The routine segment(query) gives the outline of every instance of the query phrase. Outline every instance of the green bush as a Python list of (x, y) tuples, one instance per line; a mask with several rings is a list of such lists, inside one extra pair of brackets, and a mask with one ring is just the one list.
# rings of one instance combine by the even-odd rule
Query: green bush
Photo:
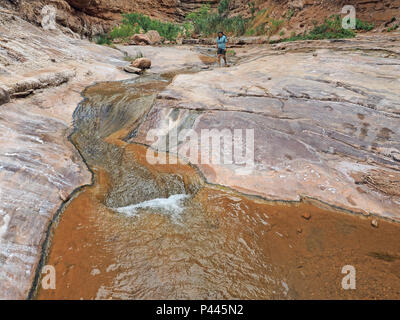
[(137, 27), (145, 32), (152, 30), (156, 30), (160, 35), (166, 39), (171, 40), (175, 40), (182, 28), (177, 24), (169, 22), (163, 22), (159, 20), (154, 19), (154, 20), (147, 16), (139, 13), (129, 13), (123, 15), (122, 26), (127, 25)]
[(289, 22), (294, 15), (295, 11), (291, 8), (287, 11), (286, 16), (286, 17)]
[(281, 27), (284, 22), (283, 20), (279, 20), (271, 19), (271, 25), (269, 31), (270, 35), (272, 35), (276, 33)]
[(110, 45), (111, 43), (111, 42), (110, 38), (106, 35), (102, 35), (98, 36), (95, 40), (96, 43), (100, 45)]
[(397, 24), (392, 27), (390, 27), (385, 31), (390, 32), (397, 30), (399, 27), (399, 25), (398, 24)]
[(256, 9), (255, 7), (255, 3), (253, 2), (249, 2), (248, 4), (251, 14), (252, 18), (256, 17), (255, 16)]
[(358, 19), (356, 19), (356, 30), (370, 31), (375, 28), (373, 23), (364, 22)]
[(230, 0), (221, 0), (218, 7), (218, 12), (220, 16), (225, 16), (229, 14), (229, 10)]
[(307, 34), (307, 33), (302, 34), (298, 35), (293, 35), (289, 38), (282, 40), (285, 41), (310, 40), (332, 39), (351, 38), (355, 36), (354, 31), (347, 29), (342, 29), (342, 21), (340, 15), (333, 15), (326, 19), (324, 23), (320, 25), (314, 24), (314, 29)]
[(114, 28), (110, 33), (110, 38), (113, 39), (120, 39), (118, 38), (124, 39), (128, 38), (135, 34), (140, 32), (140, 28), (138, 25), (122, 24), (121, 26), (117, 27)]
[(185, 19), (192, 24), (194, 32), (201, 35), (205, 36), (209, 36), (218, 33), (219, 31), (223, 31), (230, 34), (239, 36), (245, 34), (246, 30), (247, 20), (240, 16), (232, 17), (226, 17), (220, 14), (220, 12), (226, 15), (225, 7), (226, 3), (221, 2), (219, 6), (223, 5), (222, 9), (217, 12), (212, 12), (209, 5), (204, 5), (198, 10), (189, 14)]

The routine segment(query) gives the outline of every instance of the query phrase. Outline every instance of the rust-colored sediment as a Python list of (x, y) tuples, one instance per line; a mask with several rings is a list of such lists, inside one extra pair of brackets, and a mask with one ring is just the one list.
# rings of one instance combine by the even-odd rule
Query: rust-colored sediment
[[(37, 299), (281, 299), (400, 299), (400, 246), (399, 237), (400, 225), (376, 218), (379, 227), (372, 227), (372, 217), (357, 216), (319, 207), (312, 203), (287, 204), (283, 203), (270, 203), (257, 198), (251, 198), (220, 187), (206, 185), (193, 167), (184, 164), (151, 166), (146, 159), (147, 147), (125, 143), (124, 139), (135, 127), (144, 110), (138, 108), (131, 121), (114, 127), (118, 129), (103, 137), (103, 141), (118, 148), (122, 154), (117, 164), (94, 160), (95, 185), (84, 189), (66, 208), (53, 230), (53, 236), (46, 263), (56, 268), (56, 290), (43, 290), (38, 282)], [(119, 203), (119, 199), (136, 199), (132, 195), (141, 194), (137, 199), (146, 199), (141, 189), (157, 188), (160, 198), (171, 195), (176, 180), (192, 196), (184, 202), (184, 211), (177, 217), (160, 209), (140, 209), (135, 216), (122, 215), (105, 204)], [(87, 88), (85, 96), (110, 96), (113, 104), (121, 96), (124, 100), (153, 95), (166, 84), (135, 84), (133, 89), (127, 85), (107, 83)], [(348, 264), (356, 268), (356, 290), (342, 290), (342, 268)], [(82, 138), (77, 148), (97, 142)], [(130, 173), (130, 179), (125, 179), (126, 171)], [(130, 170), (138, 170), (141, 181), (136, 173)], [(111, 193), (114, 202), (108, 201)]]
[[(400, 228), (398, 224), (380, 220), (378, 229), (371, 226), (371, 218), (362, 217), (323, 209), (307, 202), (296, 205), (274, 204), (205, 186), (188, 201), (180, 223), (173, 222), (167, 215), (143, 210), (138, 217), (128, 217), (115, 212), (102, 203), (110, 185), (106, 172), (97, 168), (95, 185), (84, 190), (66, 209), (55, 232), (46, 264), (54, 265), (57, 273), (57, 290), (39, 290), (37, 299), (208, 299), (228, 299), (232, 298), (259, 299), (400, 299), (400, 245), (398, 238)], [(343, 291), (341, 283), (344, 276), (341, 272), (345, 264), (356, 267), (356, 290)], [(179, 165), (153, 167), (154, 174), (162, 172), (178, 173), (193, 179), (196, 175), (192, 167)], [(144, 160), (146, 148), (127, 144), (126, 149), (135, 161), (149, 166)]]

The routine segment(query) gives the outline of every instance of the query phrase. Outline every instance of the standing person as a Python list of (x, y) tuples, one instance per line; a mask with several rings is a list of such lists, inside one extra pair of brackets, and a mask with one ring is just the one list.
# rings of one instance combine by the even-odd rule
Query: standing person
[(218, 35), (217, 41), (217, 45), (218, 63), (220, 67), (221, 65), (221, 56), (224, 60), (225, 64), (226, 67), (230, 66), (227, 64), (226, 51), (226, 43), (228, 42), (227, 38), (224, 34), (223, 32), (219, 32)]

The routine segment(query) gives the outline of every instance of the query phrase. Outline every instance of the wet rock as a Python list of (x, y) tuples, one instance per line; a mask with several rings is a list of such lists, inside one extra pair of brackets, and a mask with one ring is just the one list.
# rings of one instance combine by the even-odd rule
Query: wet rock
[(69, 198), (69, 194), (63, 190), (60, 190), (58, 194), (60, 199), (64, 202), (66, 202)]
[(121, 50), (131, 57), (135, 57), (141, 55), (151, 60), (151, 71), (154, 73), (158, 73), (173, 72), (179, 69), (183, 69), (189, 66), (196, 66), (200, 67), (205, 65), (200, 58), (201, 54), (189, 49), (163, 46), (164, 47), (142, 46), (116, 46)]
[[(236, 172), (240, 165), (225, 165), (222, 160), (217, 164), (198, 164), (199, 169), (210, 183), (231, 187), (239, 191), (262, 196), (269, 199), (297, 201), (303, 197), (308, 197), (356, 212), (370, 212), (377, 215), (396, 217), (400, 220), (400, 208), (395, 198), (387, 195), (397, 195), (398, 185), (397, 161), (376, 151), (389, 145), (399, 150), (400, 134), (397, 123), (400, 106), (399, 85), (392, 79), (397, 79), (400, 70), (397, 62), (378, 57), (371, 47), (400, 52), (400, 46), (388, 42), (386, 38), (365, 37), (343, 42), (344, 50), (337, 51), (337, 44), (326, 41), (285, 43), (287, 53), (277, 52), (278, 48), (269, 49), (247, 48), (245, 55), (238, 49), (238, 56), (246, 62), (229, 69), (215, 69), (194, 74), (179, 74), (168, 87), (160, 94), (150, 115), (141, 125), (134, 140), (145, 144), (148, 131), (155, 128), (166, 128), (171, 123), (178, 128), (193, 129), (199, 137), (204, 129), (228, 130), (232, 134), (236, 128), (254, 129), (254, 169), (251, 173), (240, 176)], [(361, 180), (362, 188), (353, 181), (352, 174), (370, 172), (374, 169), (378, 171)], [(179, 146), (182, 157), (188, 157), (183, 153), (195, 144), (188, 141)], [(319, 59), (312, 59), (312, 53), (318, 48)], [(358, 53), (350, 48), (365, 48)], [(327, 70), (340, 70), (340, 72), (327, 72)], [(280, 67), (285, 64), (285, 71)]]
[(307, 212), (308, 213), (303, 213), (302, 217), (306, 220), (310, 220), (311, 218), (311, 214)]
[(151, 68), (151, 64), (152, 64), (150, 59), (146, 58), (141, 58), (134, 60), (131, 65), (132, 67), (137, 68), (142, 70), (149, 69)]
[(131, 66), (126, 66), (125, 68), (124, 66), (124, 70), (129, 73), (140, 74), (142, 74), (143, 70), (142, 69)]

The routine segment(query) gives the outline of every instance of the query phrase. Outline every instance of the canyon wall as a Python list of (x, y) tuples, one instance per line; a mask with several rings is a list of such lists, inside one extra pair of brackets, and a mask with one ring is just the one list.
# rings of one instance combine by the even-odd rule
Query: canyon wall
[(284, 22), (283, 27), (290, 31), (295, 31), (296, 33), (303, 32), (313, 27), (313, 21), (320, 23), (333, 14), (340, 14), (344, 5), (353, 5), (356, 9), (356, 14), (359, 19), (366, 22), (373, 23), (378, 30), (381, 30), (391, 22), (394, 17), (397, 24), (400, 19), (400, 0), (256, 0), (252, 1), (240, 0), (231, 0), (230, 10), (232, 15), (236, 15), (240, 14), (248, 18), (252, 16), (249, 3), (253, 3), (256, 11), (267, 9), (270, 17)]
[(205, 4), (209, 4), (214, 7), (218, 4), (219, 0), (121, 0), (21, 0), (0, 0), (0, 7), (14, 10), (18, 12), (21, 17), (30, 22), (40, 24), (41, 18), (41, 10), (46, 5), (51, 5), (57, 8), (57, 23), (72, 30), (74, 32), (89, 37), (106, 32), (121, 21), (121, 13), (132, 12), (139, 12), (163, 20), (170, 20), (177, 21), (181, 20), (190, 12), (199, 8)]
[[(0, 0), (0, 6), (18, 11), (23, 18), (31, 22), (40, 23), (41, 19), (41, 11), (44, 6), (50, 4), (57, 8), (57, 23), (70, 29), (74, 32), (89, 37), (108, 31), (121, 20), (121, 12), (140, 12), (164, 20), (182, 21), (188, 13), (199, 8), (206, 3), (215, 8), (221, 0), (98, 0)], [(357, 16), (364, 21), (372, 22), (378, 27), (389, 23), (393, 17), (400, 19), (400, 0), (286, 0), (256, 0), (252, 1), (242, 0), (231, 0), (230, 9), (232, 15), (241, 15), (248, 18), (252, 16), (251, 5), (256, 11), (266, 9), (274, 19), (284, 20), (286, 29), (300, 32), (312, 26), (313, 21), (320, 22), (332, 14), (340, 13), (343, 6), (349, 4), (354, 5), (357, 10)]]

